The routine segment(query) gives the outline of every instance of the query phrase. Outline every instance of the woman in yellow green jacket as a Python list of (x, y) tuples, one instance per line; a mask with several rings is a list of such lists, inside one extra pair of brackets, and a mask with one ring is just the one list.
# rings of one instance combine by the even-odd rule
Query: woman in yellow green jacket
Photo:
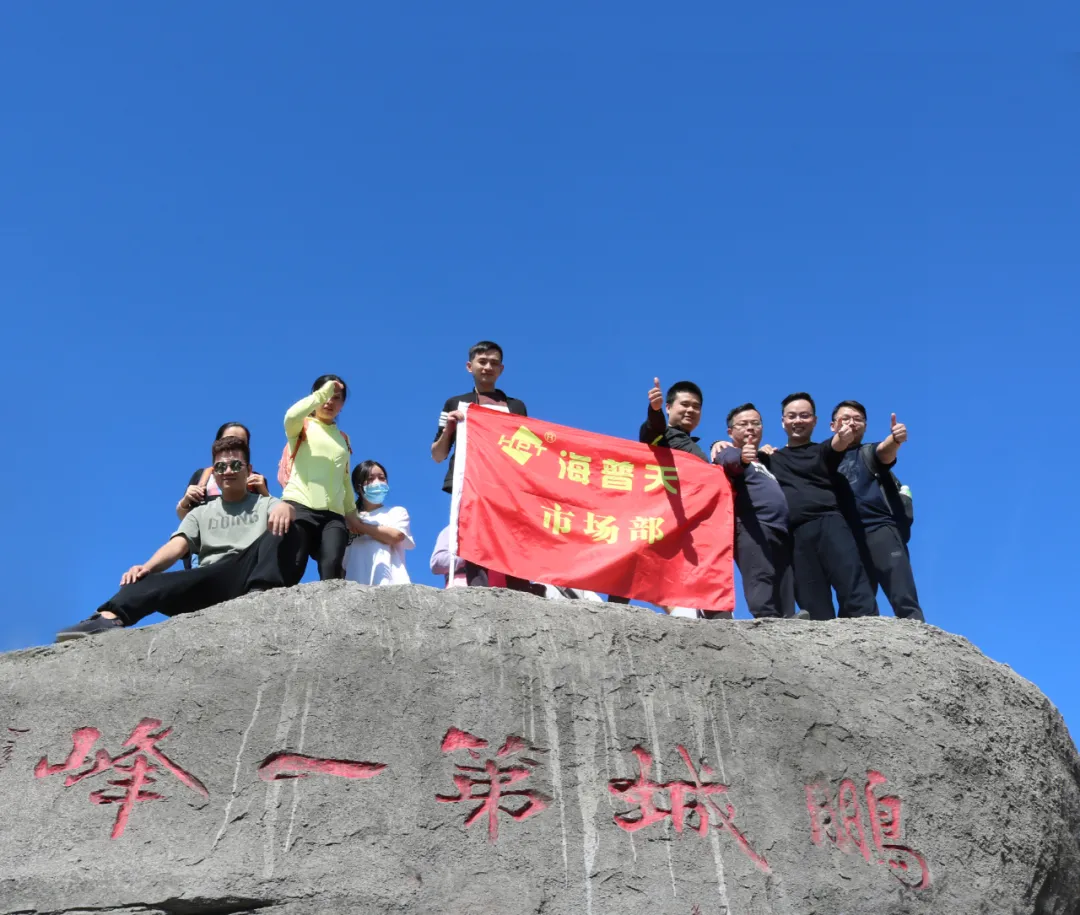
[(289, 407), (284, 420), (288, 453), (293, 463), (281, 497), (295, 509), (294, 536), (296, 544), (293, 584), (298, 582), (304, 573), (309, 555), (317, 560), (321, 580), (343, 578), (343, 560), (350, 528), (359, 527), (355, 499), (350, 478), (351, 447), (347, 436), (337, 427), (336, 420), (347, 398), (347, 386), (337, 375), (322, 375), (313, 383), (312, 394)]

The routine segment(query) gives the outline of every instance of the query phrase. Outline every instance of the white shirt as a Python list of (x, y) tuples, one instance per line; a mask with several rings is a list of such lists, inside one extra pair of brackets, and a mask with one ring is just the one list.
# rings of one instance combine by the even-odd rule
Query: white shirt
[(366, 585), (389, 585), (410, 583), (405, 561), (405, 551), (413, 549), (415, 544), (411, 536), (408, 511), (402, 507), (396, 506), (388, 508), (383, 507), (375, 511), (360, 513), (360, 519), (401, 531), (405, 536), (403, 540), (393, 546), (384, 544), (367, 535), (357, 537), (348, 544), (344, 559), (345, 578)]

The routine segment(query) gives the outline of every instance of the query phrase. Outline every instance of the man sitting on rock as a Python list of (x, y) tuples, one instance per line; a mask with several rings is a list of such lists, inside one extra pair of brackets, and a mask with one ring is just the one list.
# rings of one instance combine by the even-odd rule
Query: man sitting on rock
[[(290, 506), (276, 498), (247, 491), (250, 468), (248, 443), (232, 435), (215, 441), (212, 447), (212, 470), (222, 497), (191, 509), (171, 538), (143, 564), (135, 565), (122, 576), (120, 590), (100, 606), (90, 618), (58, 632), (56, 641), (66, 641), (133, 625), (155, 611), (170, 616), (200, 610), (256, 590), (265, 590), (297, 582), (284, 580), (282, 569), (291, 569), (287, 532), (294, 516)], [(191, 552), (199, 557), (198, 568), (169, 572), (163, 571)]]

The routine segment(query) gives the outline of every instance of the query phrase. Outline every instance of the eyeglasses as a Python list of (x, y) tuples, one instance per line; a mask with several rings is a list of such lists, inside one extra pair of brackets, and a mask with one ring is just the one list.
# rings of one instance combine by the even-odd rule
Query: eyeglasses
[(732, 428), (746, 429), (755, 428), (761, 428), (763, 423), (759, 420), (748, 420), (735, 423), (732, 424)]
[(218, 474), (222, 474), (228, 470), (235, 472), (242, 470), (245, 466), (245, 462), (241, 460), (235, 459), (230, 461), (219, 461), (214, 463), (212, 467), (213, 471)]
[(798, 420), (807, 421), (813, 418), (815, 414), (808, 412), (804, 412), (800, 413), (787, 413), (783, 416), (786, 420), (793, 421)]

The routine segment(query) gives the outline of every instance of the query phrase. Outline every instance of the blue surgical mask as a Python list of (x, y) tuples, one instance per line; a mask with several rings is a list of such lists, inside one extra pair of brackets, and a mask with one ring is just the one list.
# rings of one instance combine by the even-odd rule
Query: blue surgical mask
[(363, 494), (366, 500), (374, 504), (382, 504), (390, 488), (388, 484), (384, 482), (376, 482), (368, 484), (363, 487)]

